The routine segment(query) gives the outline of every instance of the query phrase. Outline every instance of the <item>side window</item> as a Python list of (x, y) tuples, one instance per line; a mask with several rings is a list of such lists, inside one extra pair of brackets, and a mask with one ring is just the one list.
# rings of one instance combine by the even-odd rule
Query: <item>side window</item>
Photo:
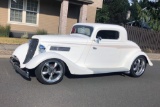
[(118, 31), (108, 30), (101, 30), (97, 33), (96, 38), (101, 37), (103, 39), (110, 39), (115, 40), (119, 39), (119, 32)]

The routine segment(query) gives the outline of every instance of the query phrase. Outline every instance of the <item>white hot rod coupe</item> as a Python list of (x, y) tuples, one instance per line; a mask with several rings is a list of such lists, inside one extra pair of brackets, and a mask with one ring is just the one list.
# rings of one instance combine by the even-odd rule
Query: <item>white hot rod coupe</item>
[(17, 48), (12, 55), (10, 60), (13, 66), (17, 72), (26, 78), (30, 78), (29, 71), (34, 69), (36, 77), (38, 81), (44, 84), (54, 84), (59, 82), (62, 80), (67, 67), (69, 72), (73, 75), (79, 75), (98, 74), (114, 72), (123, 72), (128, 74), (134, 77), (140, 77), (145, 71), (147, 63), (151, 66), (153, 65), (147, 55), (143, 52), (141, 50), (138, 45), (131, 41), (127, 40), (127, 32), (124, 27), (116, 25), (104, 24), (79, 23), (78, 23), (73, 26), (70, 35), (37, 35), (33, 36), (29, 42), (22, 45)]

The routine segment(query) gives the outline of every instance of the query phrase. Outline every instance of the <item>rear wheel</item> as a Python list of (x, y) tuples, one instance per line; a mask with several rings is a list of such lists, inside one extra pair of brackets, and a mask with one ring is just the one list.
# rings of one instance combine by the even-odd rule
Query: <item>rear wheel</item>
[(60, 82), (63, 78), (65, 71), (65, 67), (64, 63), (60, 60), (56, 59), (51, 59), (47, 60), (41, 63), (37, 68), (35, 72), (36, 77), (38, 81), (44, 84), (55, 84)]
[(146, 60), (144, 56), (140, 56), (136, 58), (132, 64), (130, 71), (130, 75), (133, 77), (139, 77), (145, 72), (146, 66)]

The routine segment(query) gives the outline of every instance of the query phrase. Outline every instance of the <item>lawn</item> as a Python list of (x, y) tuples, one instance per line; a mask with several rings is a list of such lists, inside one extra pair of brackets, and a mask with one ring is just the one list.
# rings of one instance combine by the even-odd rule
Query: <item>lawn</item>
[(0, 37), (0, 44), (22, 44), (28, 42), (29, 39), (19, 38), (14, 38), (4, 37)]

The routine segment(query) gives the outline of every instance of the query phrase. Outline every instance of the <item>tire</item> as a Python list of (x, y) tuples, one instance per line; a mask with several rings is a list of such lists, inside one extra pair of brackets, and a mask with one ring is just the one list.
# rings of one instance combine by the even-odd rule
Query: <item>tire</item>
[(138, 57), (133, 61), (130, 71), (130, 75), (133, 77), (138, 77), (142, 76), (145, 71), (147, 63), (146, 58), (144, 56), (140, 56)]
[(48, 60), (47, 60), (43, 62), (36, 68), (35, 73), (37, 80), (43, 84), (49, 84), (47, 85), (55, 84), (61, 82), (65, 73), (65, 66), (64, 62), (58, 59), (50, 59)]

